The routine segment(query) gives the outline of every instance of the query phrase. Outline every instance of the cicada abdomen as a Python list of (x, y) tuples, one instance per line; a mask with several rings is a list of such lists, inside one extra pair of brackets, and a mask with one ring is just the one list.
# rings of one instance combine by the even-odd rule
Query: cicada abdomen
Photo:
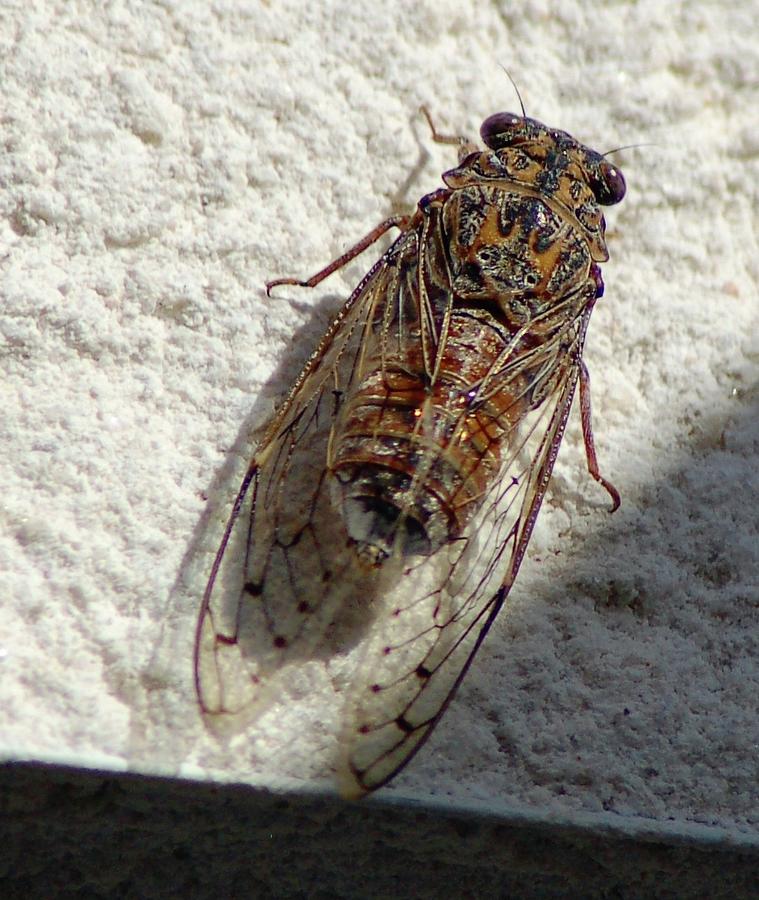
[(599, 203), (617, 202), (625, 192), (622, 177), (609, 163), (562, 132), (550, 131), (535, 121), (501, 114), (485, 121), (481, 132), (491, 150), (470, 154), (442, 177), (450, 190), (440, 190), (420, 203), (412, 251), (405, 240), (403, 253), (385, 256), (391, 300), (379, 306), (367, 331), (353, 391), (343, 399), (327, 466), (334, 479), (333, 498), (361, 555), (379, 563), (392, 553), (429, 555), (460, 537), (493, 482), (501, 476), (504, 455), (518, 435), (517, 424), (563, 381), (581, 353), (582, 312), (589, 309), (604, 288), (597, 263), (608, 258)]

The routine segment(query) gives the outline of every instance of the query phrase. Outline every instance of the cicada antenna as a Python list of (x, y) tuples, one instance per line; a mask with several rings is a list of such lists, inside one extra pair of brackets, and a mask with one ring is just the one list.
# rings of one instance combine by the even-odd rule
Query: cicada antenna
[(522, 98), (521, 94), (517, 85), (513, 78), (507, 69), (501, 63), (501, 67), (504, 72), (512, 85), (518, 98), (523, 118), (527, 118), (525, 107)]
[(604, 152), (600, 155), (604, 158), (612, 154), (626, 150), (649, 146), (661, 146), (653, 142), (644, 142), (642, 143), (627, 145), (614, 148)]

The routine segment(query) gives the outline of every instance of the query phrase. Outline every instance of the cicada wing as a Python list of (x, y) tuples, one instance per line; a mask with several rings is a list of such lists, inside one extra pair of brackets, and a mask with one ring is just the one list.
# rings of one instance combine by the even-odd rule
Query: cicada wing
[(444, 713), (514, 582), (547, 486), (567, 420), (577, 380), (577, 365), (568, 363), (552, 395), (540, 408), (529, 414), (516, 430), (500, 481), (494, 485), (462, 538), (415, 566), (407, 568), (364, 649), (353, 691), (349, 698), (342, 744), (343, 754), (338, 775), (341, 791), (346, 796), (358, 796), (386, 784), (420, 748)]
[[(376, 591), (378, 574), (358, 561), (343, 524), (332, 506), (326, 468), (329, 444), (341, 398), (360, 375), (364, 348), (377, 307), (397, 293), (397, 279), (383, 264), (384, 256), (360, 283), (334, 321), (282, 407), (267, 428), (242, 485), (215, 560), (205, 592), (196, 632), (195, 683), (201, 709), (220, 725), (235, 725), (240, 717), (250, 720), (264, 710), (277, 686), (277, 676), (291, 664), (308, 658), (341, 604), (356, 597), (366, 600)], [(399, 260), (414, 253), (414, 235), (402, 235), (391, 249)]]

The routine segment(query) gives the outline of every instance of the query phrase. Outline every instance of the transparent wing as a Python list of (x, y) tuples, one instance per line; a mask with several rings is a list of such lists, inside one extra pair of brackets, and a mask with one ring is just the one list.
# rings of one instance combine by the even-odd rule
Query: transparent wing
[(343, 795), (358, 796), (386, 784), (420, 748), (443, 714), (513, 584), (528, 543), (547, 486), (565, 428), (577, 381), (584, 336), (590, 308), (573, 325), (573, 348), (547, 401), (524, 419), (510, 444), (511, 450), (503, 465), (503, 477), (490, 489), (481, 508), (460, 539), (418, 565), (405, 569), (398, 588), (384, 600), (384, 609), (366, 645), (348, 704), (342, 741), (343, 755), (338, 775)]
[[(361, 566), (330, 500), (325, 465), (337, 410), (361, 368), (361, 357), (377, 304), (398, 295), (402, 273), (415, 268), (416, 237), (413, 231), (402, 234), (362, 281), (337, 316), (260, 443), (239, 492), (208, 581), (199, 615), (194, 656), (196, 689), (202, 711), (221, 726), (238, 724), (239, 717), (249, 720), (261, 712), (277, 687), (277, 677), (288, 665), (307, 658), (333, 619), (336, 609), (357, 597), (367, 602), (378, 591), (379, 572)], [(391, 269), (385, 263), (390, 254), (395, 262)]]

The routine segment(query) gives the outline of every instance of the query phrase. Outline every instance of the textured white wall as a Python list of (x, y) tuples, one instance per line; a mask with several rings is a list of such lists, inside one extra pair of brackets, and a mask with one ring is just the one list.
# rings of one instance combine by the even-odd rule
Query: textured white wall
[(487, 114), (519, 106), (501, 64), (519, 85), (529, 113), (601, 150), (641, 143), (615, 157), (627, 176), (629, 197), (609, 213), (611, 261), (604, 267), (606, 294), (593, 315), (586, 356), (593, 378), (596, 439), (603, 471), (623, 493), (623, 508), (609, 518), (604, 493), (586, 476), (578, 423), (567, 435), (531, 551), (509, 603), (436, 736), (390, 790), (469, 802), (532, 804), (563, 816), (578, 810), (755, 828), (759, 547), (756, 522), (759, 349), (757, 216), (759, 175), (757, 4), (559, 2), (259, 3), (225, 3), (42, 4), (7, 8), (0, 23), (0, 213), (0, 402), (2, 413), (0, 557), (4, 594), (0, 619), (0, 754), (7, 759), (59, 759), (79, 764), (192, 772), (255, 781), (328, 778), (340, 713), (328, 666), (310, 663), (288, 705), (272, 710), (252, 733), (221, 747), (203, 731), (191, 691), (191, 644), (200, 593), (256, 425), (263, 422), (372, 256), (372, 251), (313, 292), (290, 289), (267, 301), (262, 283), (275, 275), (310, 275), (391, 212), (409, 208), (452, 163), (451, 149), (432, 144), (417, 107), (427, 103), (440, 129), (474, 134)]

